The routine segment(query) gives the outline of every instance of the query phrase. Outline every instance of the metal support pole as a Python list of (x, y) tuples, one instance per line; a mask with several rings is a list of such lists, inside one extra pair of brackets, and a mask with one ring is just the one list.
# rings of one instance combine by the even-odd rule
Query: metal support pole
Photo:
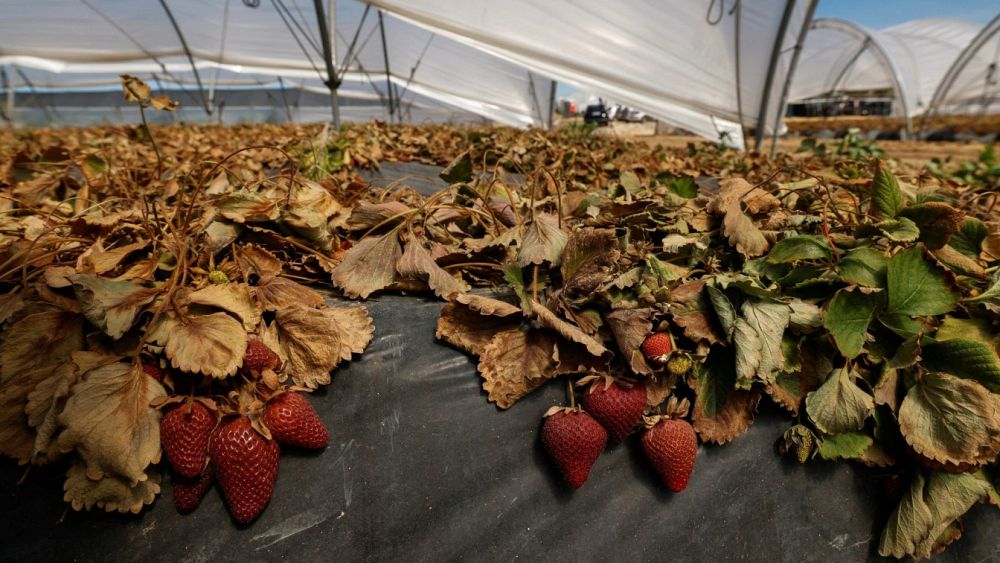
[(211, 104), (206, 96), (205, 89), (203, 85), (192, 54), (181, 30), (178, 24), (165, 0), (160, 0), (160, 3), (166, 13), (175, 32), (184, 50), (191, 67), (198, 86), (204, 109), (209, 116), (213, 115)]
[(388, 93), (389, 117), (389, 121), (393, 122), (395, 100), (391, 78), (391, 74), (384, 26), (382, 10), (378, 10), (378, 20), (383, 49), (383, 54), (386, 77), (386, 82)]
[(784, 41), (788, 26), (796, 4), (795, 0), (787, 0), (772, 50), (770, 61), (767, 72), (755, 129), (754, 142), (754, 151), (759, 151), (765, 135), (765, 126), (773, 87), (774, 77), (781, 54)]
[(11, 127), (15, 126), (14, 112), (15, 110), (15, 86), (13, 77), (8, 69), (10, 65), (6, 65), (0, 71), (5, 92), (4, 116)]
[[(314, 0), (314, 6), (319, 27), (323, 50), (323, 54), (327, 77), (326, 84), (330, 92), (332, 117), (335, 130), (340, 130), (339, 100), (337, 92), (340, 82), (334, 69), (333, 60), (333, 45), (331, 41), (331, 35), (327, 17), (324, 13), (323, 0)], [(330, 21), (334, 21), (332, 13), (335, 9), (333, 0), (331, 0), (330, 12), (331, 11)]]
[(550, 90), (549, 97), (548, 112), (546, 120), (546, 128), (549, 130), (553, 129), (554, 119), (556, 98), (557, 82), (558, 81), (552, 80)]

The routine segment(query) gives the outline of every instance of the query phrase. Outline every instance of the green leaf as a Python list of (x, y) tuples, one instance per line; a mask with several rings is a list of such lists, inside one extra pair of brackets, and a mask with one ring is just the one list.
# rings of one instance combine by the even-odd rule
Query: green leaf
[(520, 300), (521, 305), (521, 309), (526, 311), (530, 310), (530, 298), (524, 281), (522, 269), (516, 265), (508, 263), (503, 268), (503, 276)]
[(861, 353), (869, 325), (873, 318), (877, 309), (881, 307), (884, 301), (883, 293), (866, 293), (841, 289), (834, 296), (830, 301), (824, 317), (824, 326), (829, 330), (841, 353), (848, 358), (853, 358)]
[(971, 336), (983, 342), (992, 342), (994, 339), (990, 331), (990, 322), (986, 319), (963, 319), (951, 317), (945, 317), (942, 321), (934, 335), (934, 339), (940, 342), (942, 341), (960, 339), (966, 339)]
[(872, 288), (884, 288), (886, 284), (886, 275), (888, 260), (882, 252), (869, 247), (863, 247), (851, 251), (839, 261), (839, 268), (842, 279), (848, 282)]
[(667, 186), (669, 192), (684, 198), (691, 199), (696, 198), (698, 189), (694, 179), (690, 176), (685, 175), (676, 177), (670, 180)]
[(929, 372), (923, 375), (908, 391), (900, 407), (898, 418), (900, 432), (908, 444), (919, 454), (932, 460), (957, 466), (966, 464), (979, 465), (995, 458), (1000, 447), (1000, 396), (992, 394), (976, 382), (951, 376), (946, 374)]
[(967, 339), (953, 339), (925, 344), (922, 349), (923, 367), (929, 370), (947, 373), (965, 379), (970, 379), (980, 383), (993, 392), (1000, 392), (1000, 363), (994, 350), (991, 345), (977, 340)]
[(904, 314), (893, 313), (893, 314), (882, 313), (878, 315), (878, 320), (885, 326), (900, 336), (907, 339), (917, 336), (925, 330), (921, 322)]
[(909, 219), (904, 217), (886, 220), (878, 223), (875, 226), (881, 230), (886, 237), (893, 241), (902, 242), (911, 242), (917, 240), (921, 234), (920, 230), (914, 222)]
[(769, 253), (766, 258), (767, 262), (774, 264), (795, 262), (800, 260), (823, 259), (828, 259), (833, 256), (826, 238), (821, 237), (801, 235), (786, 238), (776, 243)]
[(784, 361), (781, 347), (782, 337), (790, 321), (791, 310), (787, 304), (757, 299), (747, 299), (741, 307), (742, 319), (737, 320), (734, 338), (737, 354), (737, 375), (743, 380), (754, 377), (766, 382), (772, 382), (775, 374), (782, 368)]
[(982, 242), (988, 234), (988, 228), (984, 222), (974, 218), (966, 217), (963, 222), (959, 230), (951, 238), (949, 244), (958, 251), (975, 258), (980, 255)]
[(669, 282), (681, 279), (683, 270), (679, 270), (674, 264), (662, 261), (652, 254), (648, 254), (646, 261), (646, 265), (649, 272), (654, 276), (661, 286), (665, 285)]
[(976, 297), (964, 299), (963, 301), (971, 303), (981, 303), (987, 305), (1000, 306), (1000, 276), (996, 276), (990, 286), (990, 287)]
[(832, 436), (824, 436), (821, 440), (818, 450), (819, 456), (826, 460), (845, 459), (855, 459), (859, 458), (874, 444), (874, 440), (869, 436), (865, 434), (854, 432), (850, 432)]
[(903, 251), (898, 254), (889, 261), (887, 269), (888, 295), (887, 312), (912, 316), (923, 315), (937, 315), (946, 313), (953, 309), (958, 300), (949, 285), (945, 280), (945, 273), (930, 261), (925, 258), (920, 247), (916, 246)]
[(990, 484), (971, 475), (934, 472), (927, 479), (920, 473), (915, 474), (911, 486), (887, 522), (879, 543), (879, 554), (885, 557), (912, 557), (917, 559), (929, 557), (942, 533), (977, 502), (986, 499), (989, 494)]
[(620, 174), (620, 185), (629, 193), (634, 195), (642, 190), (642, 186), (636, 174), (631, 171), (627, 171)]
[(472, 162), (468, 152), (465, 152), (457, 157), (443, 170), (439, 173), (439, 177), (446, 182), (450, 184), (472, 181)]
[(709, 284), (706, 288), (711, 303), (714, 309), (722, 327), (728, 338), (732, 337), (735, 327), (737, 316), (736, 310), (729, 299), (722, 290)]
[(898, 181), (893, 173), (882, 166), (880, 161), (879, 166), (876, 172), (872, 185), (872, 200), (875, 207), (881, 214), (889, 218), (895, 218), (903, 208), (903, 195), (899, 187)]
[(808, 394), (806, 398), (806, 408), (810, 418), (818, 429), (827, 434), (832, 435), (859, 430), (874, 408), (873, 398), (854, 383), (853, 378), (846, 365), (840, 372), (830, 377), (815, 391)]
[(723, 408), (735, 386), (736, 375), (733, 369), (734, 362), (731, 352), (725, 349), (713, 349), (704, 363), (696, 367), (697, 383), (697, 401), (700, 405), (701, 412), (707, 417), (713, 417)]

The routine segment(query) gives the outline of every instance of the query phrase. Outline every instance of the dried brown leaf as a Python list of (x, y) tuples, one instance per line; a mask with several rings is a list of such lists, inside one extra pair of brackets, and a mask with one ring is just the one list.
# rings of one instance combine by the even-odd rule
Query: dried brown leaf
[(330, 372), (342, 361), (350, 360), (353, 354), (362, 352), (371, 341), (374, 330), (372, 321), (363, 307), (349, 307), (316, 309), (298, 306), (276, 311), (275, 326), (280, 354), (287, 359), (285, 370), (290, 374), (297, 385), (313, 388), (330, 383)]
[(510, 408), (516, 401), (532, 392), (554, 375), (556, 363), (553, 357), (555, 350), (555, 337), (551, 333), (534, 329), (524, 330), (514, 328), (496, 334), (481, 354), (478, 369), (484, 380), (483, 387), (488, 394), (488, 398), (502, 409)]
[(325, 299), (322, 294), (308, 287), (283, 277), (278, 276), (271, 279), (265, 283), (251, 288), (251, 294), (255, 297), (260, 308), (265, 311), (274, 311), (298, 305), (309, 307), (319, 307), (325, 303)]
[(58, 445), (62, 451), (76, 450), (84, 462), (87, 477), (96, 480), (109, 476), (120, 477), (130, 488), (149, 477), (144, 473), (149, 464), (158, 462), (160, 457), (159, 411), (149, 406), (151, 402), (166, 395), (161, 384), (146, 375), (138, 364), (116, 362), (98, 367), (84, 374), (81, 381), (75, 384), (62, 412), (58, 418), (58, 423), (65, 428), (59, 436)]
[(332, 283), (343, 290), (351, 298), (366, 298), (372, 293), (386, 287), (395, 281), (397, 264), (402, 254), (396, 230), (381, 236), (364, 238), (346, 252), (342, 261), (337, 265), (332, 274)]
[(220, 312), (206, 315), (190, 315), (183, 320), (172, 314), (163, 315), (155, 327), (151, 328), (153, 340), (165, 344), (165, 352), (173, 367), (187, 372), (200, 373), (217, 378), (223, 378), (234, 375), (242, 364), (247, 344), (247, 334), (241, 324), (226, 313)]
[(76, 314), (55, 311), (38, 313), (26, 316), (9, 327), (4, 333), (4, 339), (0, 346), (0, 385), (18, 373), (46, 364), (62, 363), (70, 359), (70, 353), (83, 349), (83, 318)]
[(604, 318), (614, 337), (619, 349), (633, 373), (644, 375), (652, 374), (653, 370), (646, 361), (640, 348), (647, 335), (652, 332), (653, 324), (651, 320), (652, 310), (644, 307), (644, 309), (619, 309), (606, 314)]
[(438, 265), (421, 243), (416, 239), (411, 237), (406, 243), (404, 251), (397, 265), (397, 272), (404, 278), (426, 280), (429, 286), (439, 297), (447, 299), (451, 294), (468, 292), (469, 286), (464, 281), (445, 270)]
[(108, 475), (96, 480), (89, 478), (84, 464), (76, 461), (69, 469), (64, 486), (64, 500), (70, 504), (74, 510), (89, 510), (95, 507), (110, 512), (138, 514), (144, 506), (152, 503), (160, 490), (160, 472), (152, 471), (143, 479), (135, 484), (114, 475)]
[(74, 274), (71, 278), (75, 295), (79, 301), (82, 313), (89, 321), (114, 339), (119, 339), (132, 327), (141, 311), (154, 300), (159, 291), (155, 288), (148, 288), (132, 282), (107, 280), (88, 274)]
[(257, 307), (252, 299), (249, 286), (245, 284), (228, 283), (230, 284), (209, 285), (188, 294), (186, 299), (188, 303), (219, 308), (234, 314), (242, 321), (244, 329), (251, 332), (261, 320), (261, 312)]
[(531, 311), (536, 317), (540, 325), (554, 330), (568, 340), (583, 345), (591, 355), (609, 360), (612, 355), (610, 351), (605, 348), (602, 342), (584, 332), (578, 327), (560, 318), (545, 306), (535, 300), (531, 300)]
[(548, 262), (554, 266), (558, 266), (569, 236), (559, 226), (558, 218), (553, 215), (538, 213), (533, 220), (522, 225), (523, 239), (518, 250), (517, 265), (521, 267)]

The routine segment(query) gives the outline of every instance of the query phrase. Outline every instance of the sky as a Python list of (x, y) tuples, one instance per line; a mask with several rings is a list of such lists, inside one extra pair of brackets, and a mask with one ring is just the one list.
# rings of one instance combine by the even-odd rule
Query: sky
[(1000, 3), (996, 0), (820, 0), (814, 17), (836, 17), (849, 20), (867, 27), (877, 29), (916, 19), (935, 17), (945, 17), (963, 20), (983, 25), (987, 23), (1000, 12)]

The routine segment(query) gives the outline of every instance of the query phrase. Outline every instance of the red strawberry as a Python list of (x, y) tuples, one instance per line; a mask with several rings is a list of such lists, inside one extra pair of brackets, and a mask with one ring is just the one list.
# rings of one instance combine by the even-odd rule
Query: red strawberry
[(580, 410), (568, 411), (561, 408), (554, 412), (550, 411), (545, 417), (541, 434), (542, 443), (548, 453), (558, 466), (567, 482), (574, 488), (579, 488), (585, 483), (593, 465), (605, 447), (608, 437), (607, 431), (587, 413)]
[(694, 467), (697, 450), (697, 440), (694, 430), (687, 421), (675, 419), (662, 419), (654, 426), (646, 430), (641, 439), (645, 454), (661, 477), (667, 488), (673, 492), (681, 492), (687, 485)]
[(207, 466), (201, 475), (195, 478), (188, 478), (177, 476), (173, 479), (173, 491), (175, 506), (180, 513), (185, 514), (193, 511), (199, 506), (201, 501), (213, 482), (213, 474), (211, 466)]
[(255, 430), (246, 416), (240, 416), (225, 424), (215, 433), (211, 442), (211, 455), (215, 476), (221, 487), (233, 518), (240, 523), (250, 522), (261, 513), (271, 498), (279, 467), (280, 448), (276, 441), (266, 439)]
[(163, 371), (157, 365), (143, 362), (142, 367), (143, 372), (157, 381), (162, 383), (163, 379)]
[(585, 396), (582, 402), (584, 409), (606, 429), (610, 436), (610, 444), (616, 444), (622, 442), (636, 424), (641, 421), (647, 400), (645, 387), (640, 385), (634, 385), (627, 387), (616, 382), (606, 388), (604, 381), (599, 381)]
[(163, 449), (171, 466), (179, 475), (189, 478), (196, 478), (201, 474), (206, 464), (209, 440), (211, 433), (217, 422), (215, 414), (200, 401), (191, 401), (190, 403), (181, 405), (167, 412), (160, 423), (160, 438)]
[(259, 374), (265, 369), (277, 369), (281, 364), (279, 356), (260, 340), (252, 338), (248, 339), (247, 346), (242, 368), (246, 372), (254, 374)]
[(274, 439), (283, 444), (308, 448), (319, 449), (326, 446), (329, 434), (327, 429), (306, 397), (298, 393), (288, 392), (279, 395), (271, 399), (266, 405), (263, 417), (263, 421), (271, 433)]
[(655, 332), (648, 335), (643, 342), (641, 346), (641, 350), (645, 358), (649, 361), (657, 365), (661, 365), (666, 362), (673, 349), (673, 344), (669, 333), (665, 332)]

